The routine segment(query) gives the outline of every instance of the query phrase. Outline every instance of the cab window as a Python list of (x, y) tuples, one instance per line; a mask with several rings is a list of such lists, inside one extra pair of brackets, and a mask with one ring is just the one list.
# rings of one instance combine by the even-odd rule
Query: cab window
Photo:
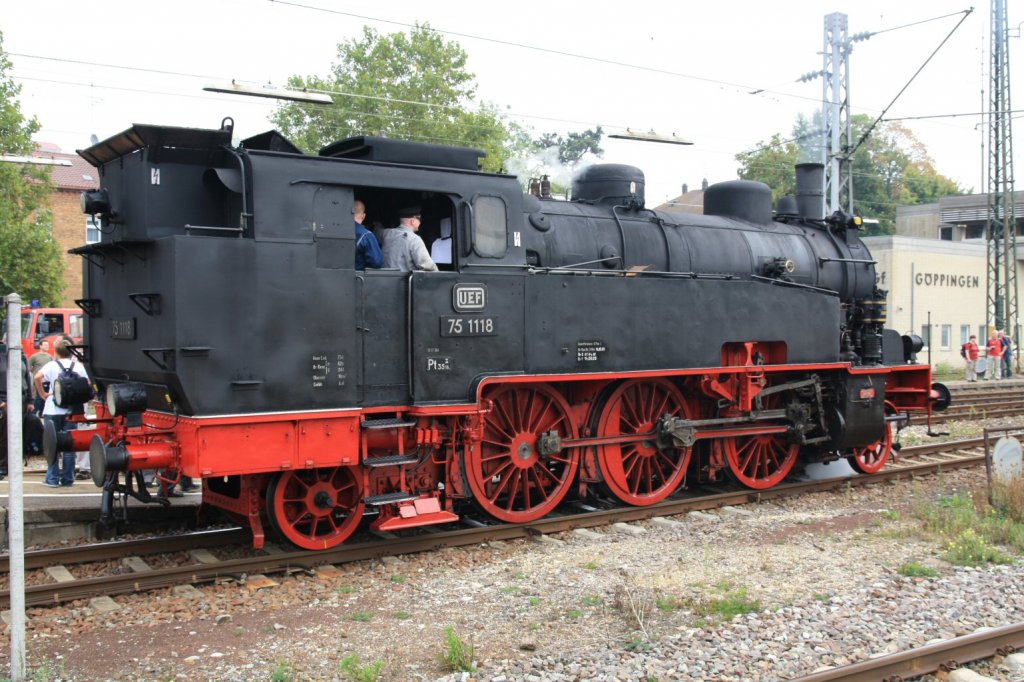
[(499, 258), (507, 253), (507, 215), (505, 203), (500, 197), (492, 196), (477, 196), (473, 203), (475, 221), (473, 246), (479, 256)]

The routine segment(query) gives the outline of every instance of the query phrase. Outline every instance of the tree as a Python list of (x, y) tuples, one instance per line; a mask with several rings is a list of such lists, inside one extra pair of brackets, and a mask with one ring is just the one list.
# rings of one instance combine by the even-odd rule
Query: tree
[(600, 146), (603, 131), (601, 126), (597, 126), (596, 129), (589, 129), (583, 132), (570, 132), (564, 137), (555, 133), (545, 133), (534, 142), (535, 147), (541, 150), (556, 147), (558, 151), (559, 162), (566, 165), (576, 165), (587, 152), (591, 153), (598, 157), (603, 156), (604, 151)]
[[(944, 196), (961, 194), (965, 191), (955, 182), (935, 171), (933, 162), (923, 145), (909, 129), (897, 123), (880, 123), (853, 155), (851, 171), (853, 176), (853, 210), (866, 218), (878, 219), (878, 225), (869, 225), (868, 234), (892, 234), (895, 229), (896, 206), (933, 202)], [(736, 160), (740, 162), (739, 177), (764, 182), (773, 188), (773, 198), (794, 193), (793, 166), (800, 161), (820, 159), (820, 142), (816, 148), (811, 143), (820, 141), (820, 131), (804, 117), (800, 117), (794, 127), (792, 140), (783, 141), (777, 133), (768, 143), (761, 143), (756, 150), (737, 155)], [(851, 119), (853, 143), (857, 142), (872, 123), (871, 116), (856, 115)]]
[[(63, 288), (63, 268), (59, 247), (52, 234), (52, 218), (48, 205), (52, 185), (49, 172), (45, 167), (0, 161), (0, 291), (4, 295), (17, 292), (26, 300), (38, 299), (43, 305), (57, 305), (61, 297)], [(11, 63), (3, 49), (3, 36), (0, 32), (0, 155), (29, 156), (35, 149), (32, 137), (40, 127), (36, 118), (26, 120), (21, 112), (18, 97), (21, 88), (8, 75)]]
[(280, 105), (271, 118), (282, 133), (304, 151), (314, 153), (324, 146), (343, 138), (365, 134), (482, 148), (488, 153), (484, 166), (485, 170), (497, 171), (503, 168), (506, 160), (526, 147), (528, 140), (523, 130), (505, 119), (493, 105), (475, 105), (475, 76), (466, 69), (467, 55), (456, 41), (447, 41), (427, 24), (416, 24), (409, 34), (400, 32), (384, 35), (364, 26), (362, 38), (348, 40), (338, 45), (338, 60), (327, 77), (293, 75), (288, 81), (288, 86), (332, 93), (335, 101), (331, 106), (290, 103)]

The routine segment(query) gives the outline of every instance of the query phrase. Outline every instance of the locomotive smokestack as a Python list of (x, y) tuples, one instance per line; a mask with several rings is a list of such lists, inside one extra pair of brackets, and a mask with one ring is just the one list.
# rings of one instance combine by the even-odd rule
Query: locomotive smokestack
[(682, 188), (682, 192), (680, 192), (684, 195), (688, 193), (688, 184), (684, 183), (683, 182)]
[(823, 190), (824, 174), (824, 166), (819, 163), (804, 163), (795, 165), (796, 181), (796, 200), (800, 216), (806, 219), (821, 220), (824, 215), (824, 194)]

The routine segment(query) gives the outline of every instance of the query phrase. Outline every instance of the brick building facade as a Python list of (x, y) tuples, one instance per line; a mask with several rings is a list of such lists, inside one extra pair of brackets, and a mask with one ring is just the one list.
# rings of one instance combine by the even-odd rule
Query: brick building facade
[(89, 219), (81, 210), (80, 196), (83, 191), (99, 188), (98, 171), (76, 154), (63, 153), (53, 145), (43, 143), (35, 153), (36, 157), (48, 159), (52, 163), (51, 172), (54, 188), (50, 203), (53, 219), (53, 234), (63, 255), (64, 267), (64, 288), (60, 303), (65, 306), (74, 306), (74, 300), (82, 297), (82, 262), (80, 256), (69, 254), (68, 250), (98, 239), (98, 234), (91, 226)]

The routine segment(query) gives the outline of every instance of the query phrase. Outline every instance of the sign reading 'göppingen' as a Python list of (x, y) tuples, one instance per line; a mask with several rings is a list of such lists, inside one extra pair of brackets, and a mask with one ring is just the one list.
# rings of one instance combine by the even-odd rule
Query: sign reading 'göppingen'
[(964, 288), (980, 288), (980, 277), (976, 275), (961, 275), (941, 273), (924, 273), (920, 272), (915, 274), (915, 285)]

